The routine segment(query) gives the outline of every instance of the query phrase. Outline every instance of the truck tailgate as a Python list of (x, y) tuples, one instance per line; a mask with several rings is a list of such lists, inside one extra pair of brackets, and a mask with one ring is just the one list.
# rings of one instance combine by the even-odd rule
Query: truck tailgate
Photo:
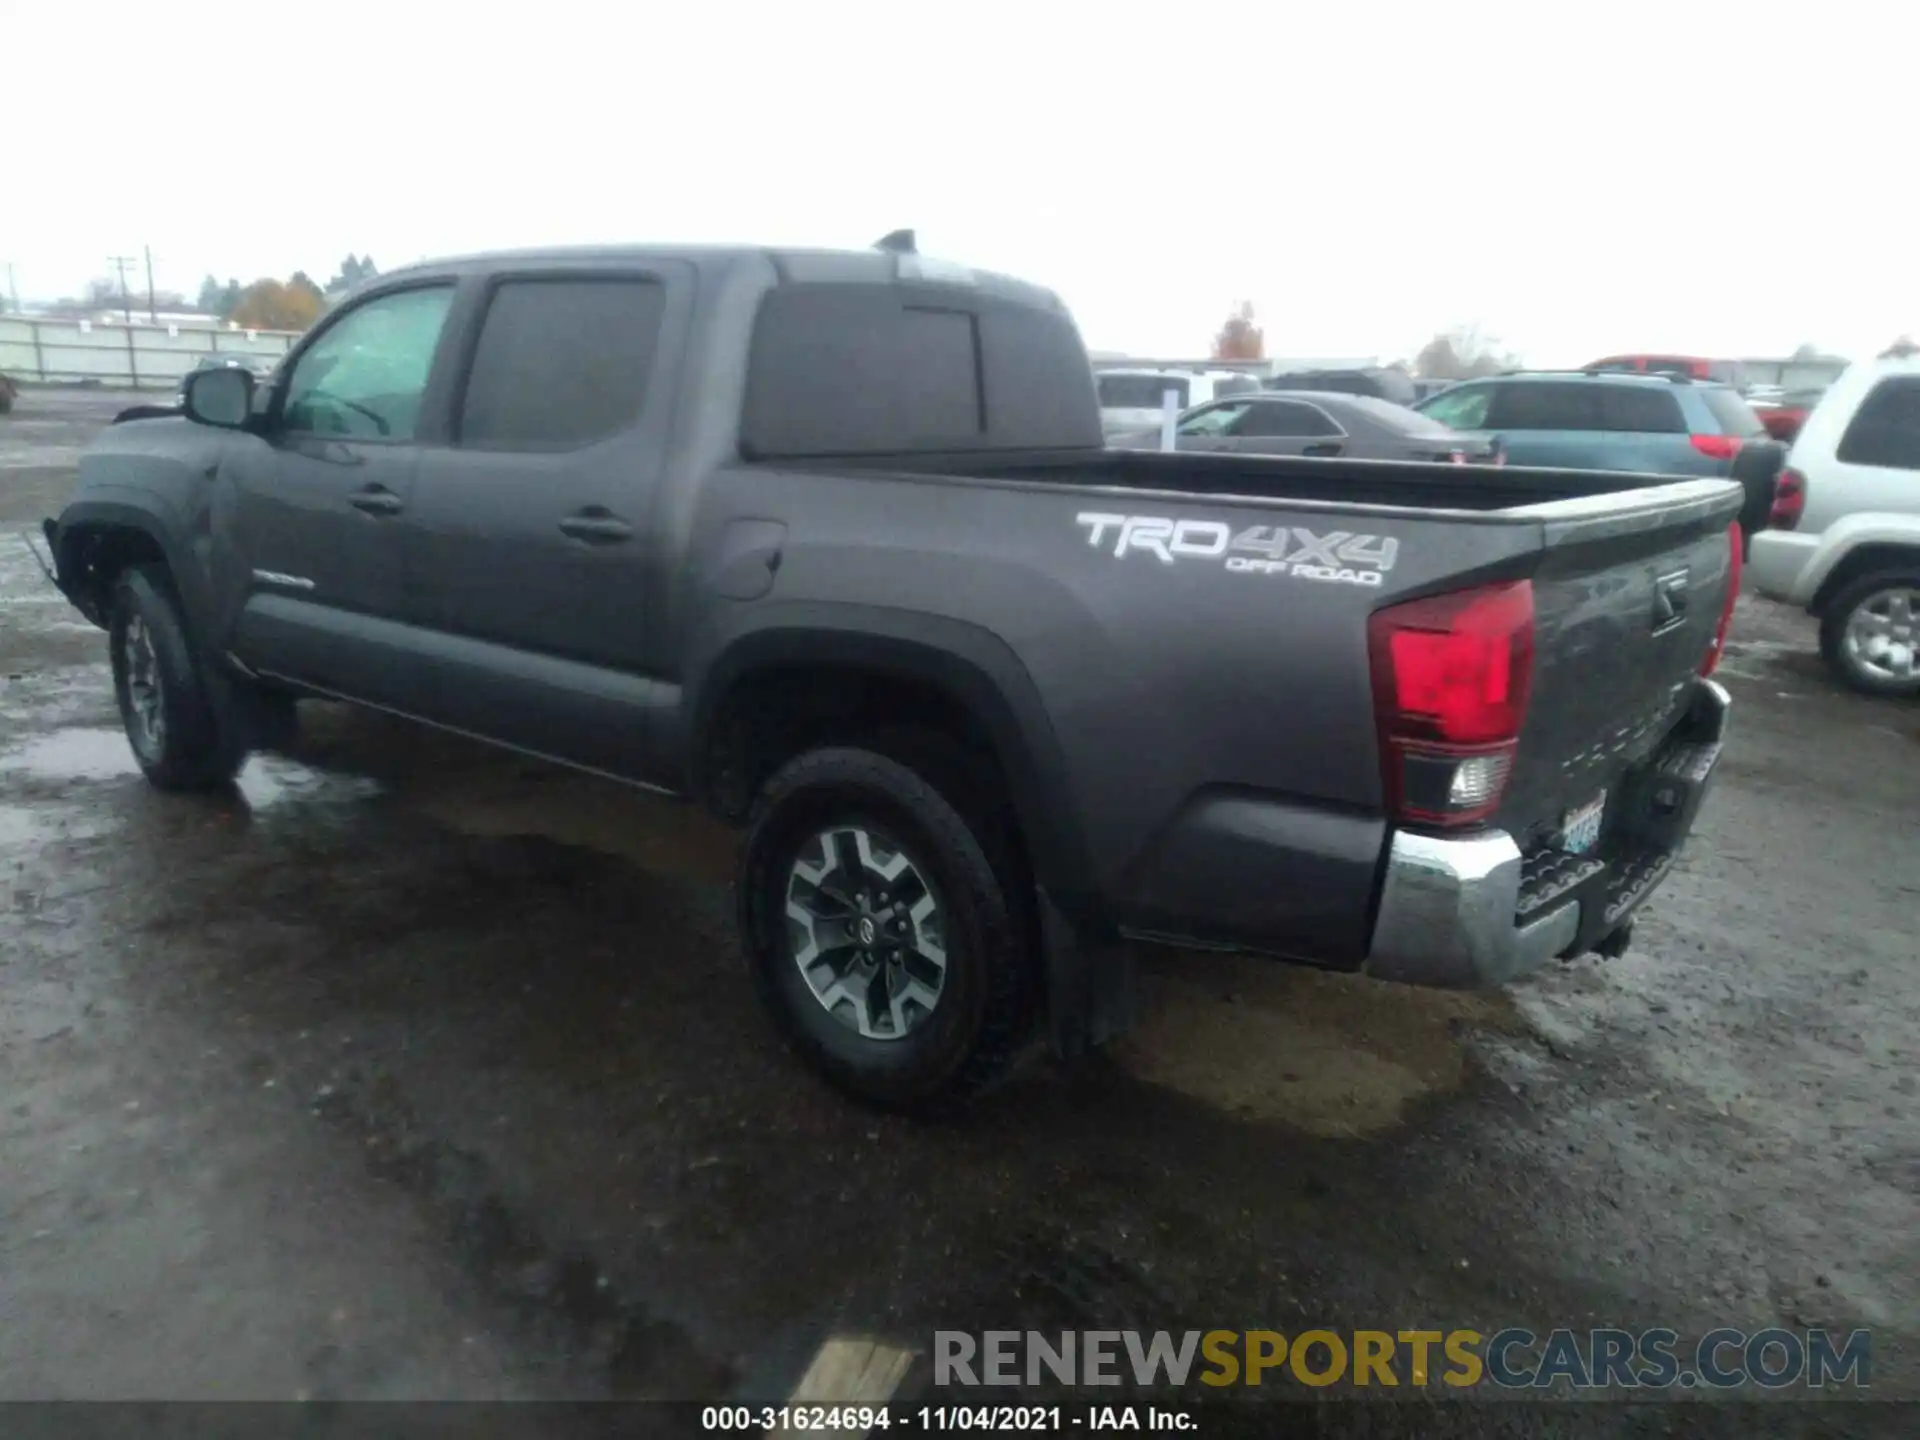
[(1547, 525), (1544, 559), (1534, 575), (1534, 683), (1512, 770), (1496, 821), (1527, 852), (1548, 844), (1576, 853), (1604, 848), (1610, 808), (1604, 803), (1631, 769), (1645, 760), (1679, 720), (1717, 633), (1729, 586), (1738, 583), (1727, 528), (1740, 509), (1741, 491), (1727, 481), (1663, 487), (1668, 499), (1630, 513)]

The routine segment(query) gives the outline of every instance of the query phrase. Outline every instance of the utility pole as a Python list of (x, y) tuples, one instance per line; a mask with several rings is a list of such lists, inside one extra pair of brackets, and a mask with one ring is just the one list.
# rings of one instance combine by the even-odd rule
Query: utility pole
[(17, 315), (20, 310), (19, 296), (15, 280), (14, 264), (10, 261), (6, 265), (7, 273), (7, 288), (11, 311)]
[(131, 327), (131, 303), (127, 280), (127, 268), (135, 263), (134, 257), (126, 256), (109, 256), (108, 263), (114, 267), (118, 278), (125, 322)]
[(150, 246), (143, 246), (145, 261), (149, 318), (151, 323), (157, 323), (157, 309), (155, 301), (155, 292), (153, 270), (153, 259)]

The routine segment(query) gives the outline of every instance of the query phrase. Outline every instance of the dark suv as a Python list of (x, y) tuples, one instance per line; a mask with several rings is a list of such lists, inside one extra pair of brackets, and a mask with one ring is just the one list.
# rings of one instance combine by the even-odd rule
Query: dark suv
[(1463, 382), (1419, 403), (1415, 409), (1457, 430), (1501, 440), (1510, 464), (1519, 465), (1733, 478), (1748, 492), (1739, 520), (1745, 538), (1766, 526), (1786, 448), (1770, 438), (1755, 412), (1732, 386), (1668, 374), (1599, 373), (1584, 371), (1514, 373)]

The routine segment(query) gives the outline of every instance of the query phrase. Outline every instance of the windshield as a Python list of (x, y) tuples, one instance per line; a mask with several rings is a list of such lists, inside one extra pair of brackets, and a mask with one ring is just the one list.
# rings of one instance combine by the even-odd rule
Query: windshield
[(1158, 409), (1163, 406), (1165, 393), (1170, 390), (1176, 394), (1176, 407), (1185, 408), (1189, 395), (1189, 382), (1185, 377), (1110, 373), (1097, 376), (1097, 389), (1101, 409)]
[(1475, 430), (1484, 425), (1493, 395), (1493, 387), (1486, 385), (1462, 385), (1442, 392), (1422, 404), (1419, 413), (1454, 430)]

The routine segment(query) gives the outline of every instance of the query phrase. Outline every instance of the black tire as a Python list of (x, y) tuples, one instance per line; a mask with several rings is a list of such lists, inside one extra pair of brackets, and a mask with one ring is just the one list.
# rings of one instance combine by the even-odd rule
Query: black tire
[[(1861, 693), (1882, 698), (1900, 698), (1920, 695), (1920, 673), (1902, 679), (1869, 669), (1847, 644), (1847, 632), (1855, 614), (1892, 589), (1920, 592), (1920, 569), (1884, 571), (1860, 577), (1835, 594), (1822, 611), (1820, 630), (1821, 654), (1829, 666), (1844, 683)], [(1920, 622), (1913, 627), (1910, 639), (1920, 644)]]
[(134, 756), (151, 784), (165, 791), (189, 791), (216, 788), (230, 781), (246, 757), (234, 724), (223, 720), (198, 662), (165, 570), (158, 567), (134, 567), (123, 572), (114, 583), (109, 631), (110, 651), (116, 699)]
[[(760, 792), (743, 851), (738, 897), (742, 944), (757, 986), (783, 1036), (798, 1053), (843, 1091), (884, 1108), (936, 1113), (955, 1109), (1003, 1080), (1023, 1052), (1032, 1033), (1035, 951), (1020, 879), (992, 863), (981, 829), (917, 770), (871, 750), (835, 747), (809, 751), (777, 771)], [(798, 964), (786, 908), (794, 867), (824, 830), (859, 828), (906, 858), (936, 901), (946, 962), (936, 1004), (898, 1038), (870, 1038), (824, 1005)]]

